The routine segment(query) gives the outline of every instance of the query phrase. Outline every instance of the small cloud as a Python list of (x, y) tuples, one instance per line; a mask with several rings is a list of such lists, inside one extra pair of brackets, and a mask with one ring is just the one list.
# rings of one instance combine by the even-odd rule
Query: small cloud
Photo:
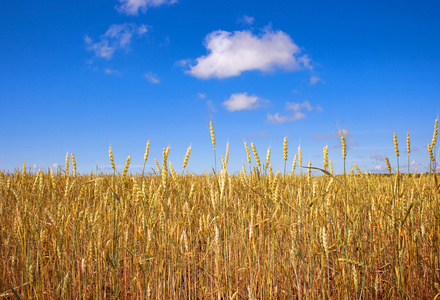
[(300, 112), (294, 112), (294, 114), (289, 116), (283, 116), (278, 113), (272, 114), (268, 113), (267, 115), (267, 119), (272, 122), (275, 123), (282, 123), (300, 120), (306, 118), (306, 115)]
[(299, 111), (303, 109), (303, 108), (310, 112), (311, 110), (312, 112), (313, 108), (309, 102), (307, 101), (302, 102), (304, 103), (288, 102), (286, 104), (286, 110), (290, 110)]
[(36, 163), (35, 163), (33, 164), (32, 164), (31, 168), (33, 169), (37, 169), (38, 167)]
[(206, 93), (198, 93), (198, 97), (201, 99), (205, 99), (206, 97)]
[(258, 108), (262, 103), (266, 101), (254, 95), (249, 95), (245, 92), (246, 93), (235, 93), (231, 95), (229, 99), (222, 103), (223, 107), (224, 105), (228, 111), (248, 110), (252, 110)]
[(175, 66), (182, 67), (186, 67), (190, 65), (193, 60), (189, 59), (183, 59), (181, 60), (180, 60), (174, 63)]
[(410, 162), (410, 166), (418, 166), (422, 164), (418, 162), (414, 160)]
[(384, 161), (384, 157), (381, 155), (377, 153), (375, 153), (371, 155), (370, 158), (377, 161)]
[(376, 165), (374, 168), (375, 171), (382, 171), (380, 172), (384, 171), (387, 171), (387, 166), (383, 165)]
[(296, 121), (306, 118), (306, 114), (302, 111), (305, 110), (309, 112), (315, 110), (322, 111), (322, 107), (318, 110), (317, 107), (313, 107), (308, 101), (305, 101), (301, 103), (291, 102), (287, 102), (286, 105), (285, 110), (288, 111), (292, 111), (293, 109), (293, 113), (289, 115), (282, 115), (279, 113), (271, 114), (267, 114), (267, 118), (270, 122), (277, 123), (283, 123), (287, 122)]
[[(190, 75), (202, 79), (207, 79), (214, 78), (221, 79), (238, 76), (247, 71), (258, 70), (264, 72), (269, 72), (279, 68), (291, 71), (298, 71), (304, 69), (311, 69), (310, 64), (310, 59), (305, 55), (300, 55), (301, 50), (293, 41), (289, 35), (281, 31), (274, 31), (268, 26), (258, 36), (247, 30), (230, 32), (219, 30), (212, 32), (206, 36), (204, 44), (208, 52), (206, 56), (197, 57), (195, 65), (189, 65), (189, 70), (184, 72)], [(185, 60), (180, 62), (180, 64), (189, 62)]]
[(316, 76), (311, 76), (310, 79), (310, 83), (311, 85), (315, 85), (319, 82), (322, 82), (322, 79), (320, 77)]
[(130, 51), (130, 44), (134, 35), (141, 36), (147, 32), (147, 26), (142, 24), (143, 25), (138, 26), (132, 23), (125, 23), (123, 24), (112, 24), (106, 32), (102, 35), (100, 37), (98, 41), (95, 41), (87, 35), (84, 38), (84, 42), (86, 43), (88, 51), (93, 51), (96, 57), (104, 58), (105, 59), (110, 60), (113, 56), (116, 50), (125, 50), (126, 52)]
[(147, 72), (149, 73), (145, 73), (143, 76), (146, 80), (153, 84), (159, 84), (160, 82), (160, 78), (155, 74), (151, 72)]
[(137, 33), (140, 35), (142, 35), (148, 31), (148, 27), (146, 25), (142, 24), (137, 28)]
[(104, 73), (108, 75), (118, 75), (119, 77), (120, 73), (116, 70), (114, 70), (107, 68), (105, 70), (104, 68)]
[(238, 19), (238, 22), (246, 25), (252, 25), (254, 23), (255, 19), (253, 17), (246, 15), (242, 16), (244, 17)]
[(144, 13), (146, 12), (148, 7), (157, 7), (163, 5), (169, 5), (173, 4), (177, 2), (177, 0), (118, 0), (121, 4), (117, 6), (115, 6), (115, 9), (122, 13), (129, 15), (138, 15), (138, 14), (140, 10), (143, 14)]

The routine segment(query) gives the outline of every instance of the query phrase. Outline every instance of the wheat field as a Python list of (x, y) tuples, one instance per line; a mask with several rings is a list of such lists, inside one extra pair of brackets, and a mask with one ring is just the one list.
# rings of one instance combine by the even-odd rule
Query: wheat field
[[(190, 157), (191, 147), (183, 157), (183, 173), (176, 173), (168, 158), (170, 147), (165, 148), (154, 173), (132, 174), (128, 172), (131, 156), (127, 159), (123, 173), (116, 172), (112, 149), (108, 152), (114, 173), (77, 174), (74, 154), (67, 155), (65, 168), (53, 171), (30, 173), (25, 164), (14, 172), (0, 172), (0, 299), (429, 299), (438, 298), (440, 293), (440, 187), (436, 167), (435, 149), (438, 128), (436, 119), (433, 139), (428, 146), (431, 173), (411, 174), (389, 168), (389, 174), (375, 174), (345, 165), (347, 151), (343, 134), (340, 139), (344, 164), (344, 175), (334, 175), (326, 147), (323, 151), (323, 161), (303, 164), (300, 147), (296, 153), (292, 169), (286, 170), (288, 146), (285, 138), (283, 145), (284, 170), (273, 174), (270, 158), (270, 147), (265, 157), (258, 153), (254, 145), (245, 144), (243, 155), (248, 163), (237, 176), (227, 173), (229, 151), (214, 165), (212, 173), (197, 175), (185, 171)], [(211, 123), (210, 130), (215, 159), (216, 154), (214, 129)], [(401, 156), (395, 135), (394, 142), (397, 165)], [(311, 168), (319, 168), (322, 175), (311, 175)], [(144, 166), (148, 159), (149, 141), (144, 156)], [(407, 138), (407, 155), (410, 159), (409, 132)]]

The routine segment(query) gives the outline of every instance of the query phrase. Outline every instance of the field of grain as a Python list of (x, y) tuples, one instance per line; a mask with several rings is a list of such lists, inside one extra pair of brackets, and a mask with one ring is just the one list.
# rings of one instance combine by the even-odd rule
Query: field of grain
[[(184, 172), (190, 157), (191, 147), (183, 158), (183, 173), (176, 173), (168, 159), (169, 147), (164, 149), (160, 164), (156, 161), (156, 174), (128, 174), (130, 156), (122, 173), (116, 173), (111, 147), (110, 160), (115, 171), (111, 174), (93, 173), (82, 175), (77, 173), (74, 155), (67, 155), (65, 168), (52, 172), (29, 172), (25, 165), (13, 173), (0, 172), (0, 298), (9, 299), (415, 299), (436, 299), (440, 292), (440, 189), (434, 157), (438, 126), (436, 121), (433, 139), (428, 146), (432, 172), (424, 174), (407, 174), (398, 169), (382, 175), (357, 170), (333, 176), (331, 162), (327, 157), (328, 149), (324, 148), (322, 162), (308, 166), (319, 167), (321, 176), (311, 175), (309, 167), (303, 165), (300, 148), (295, 154), (294, 165), (274, 174), (270, 162), (270, 148), (263, 157), (253, 146), (245, 144), (243, 154), (248, 162), (237, 176), (227, 173), (228, 152), (214, 165), (212, 173), (199, 175)], [(397, 166), (401, 156), (410, 155), (409, 134), (406, 154), (400, 155), (396, 137), (394, 142)], [(347, 151), (343, 134), (340, 141), (344, 163)], [(283, 155), (286, 163), (289, 149), (285, 138)], [(215, 135), (211, 124), (211, 137), (215, 155)], [(149, 143), (145, 152), (144, 163), (148, 160)]]

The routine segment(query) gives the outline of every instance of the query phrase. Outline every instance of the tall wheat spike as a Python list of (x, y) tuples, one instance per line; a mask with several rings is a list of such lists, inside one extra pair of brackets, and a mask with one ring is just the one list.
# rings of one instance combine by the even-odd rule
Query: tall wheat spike
[(114, 159), (112, 148), (110, 145), (109, 150), (109, 156), (111, 163), (111, 164), (114, 174), (116, 171)]
[(385, 156), (385, 160), (387, 165), (387, 168), (390, 175), (391, 173), (391, 166), (388, 158)]
[(288, 151), (287, 137), (284, 137), (283, 144), (283, 151), (284, 167), (284, 174), (283, 172), (284, 176), (286, 171), (286, 166), (288, 155), (287, 149)]
[(294, 159), (292, 165), (291, 175), (294, 175), (297, 161), (297, 154), (295, 154)]
[(345, 138), (343, 130), (340, 131), (341, 144), (343, 159), (344, 170), (344, 174), (346, 173), (346, 169), (345, 165), (347, 150)]
[(327, 170), (328, 168), (328, 145), (326, 145), (323, 150), (323, 158), (324, 170)]
[(265, 167), (263, 168), (267, 169), (270, 163), (271, 147), (269, 147), (267, 151), (266, 160)]
[(73, 174), (76, 178), (77, 174), (77, 166), (74, 154), (72, 153), (71, 152), (72, 166), (74, 174)]
[(67, 151), (66, 157), (65, 168), (65, 172), (66, 176), (69, 176), (69, 154)]
[(407, 135), (407, 150), (408, 160), (408, 164), (407, 168), (408, 168), (407, 172), (409, 175), (410, 159), (410, 134), (408, 130)]
[(186, 152), (183, 165), (183, 169), (184, 171), (186, 167), (190, 156), (191, 150), (191, 146), (189, 146)]
[(395, 153), (397, 160), (397, 172), (398, 174), (400, 169), (399, 166), (399, 153), (397, 137), (396, 132), (394, 132), (394, 136), (393, 137)]
[(259, 168), (261, 168), (260, 160), (258, 154), (257, 150), (254, 144), (252, 143), (251, 142), (251, 146), (253, 153), (253, 154), (256, 160), (256, 162)]

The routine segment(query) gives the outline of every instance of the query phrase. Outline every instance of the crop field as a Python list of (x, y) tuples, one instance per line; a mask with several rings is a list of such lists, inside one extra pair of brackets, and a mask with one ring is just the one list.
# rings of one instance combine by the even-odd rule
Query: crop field
[[(114, 172), (110, 174), (98, 173), (78, 174), (74, 155), (67, 153), (65, 168), (46, 172), (29, 172), (26, 165), (12, 173), (0, 172), (0, 299), (429, 299), (438, 298), (440, 290), (440, 187), (436, 167), (435, 149), (438, 127), (436, 119), (433, 138), (428, 147), (432, 172), (421, 174), (389, 169), (389, 174), (375, 174), (345, 165), (346, 150), (345, 137), (341, 134), (341, 153), (344, 163), (344, 174), (333, 175), (332, 165), (327, 156), (328, 147), (323, 149), (323, 162), (303, 163), (300, 147), (296, 152), (294, 162), (286, 168), (288, 148), (284, 139), (284, 170), (273, 173), (269, 153), (258, 153), (254, 145), (245, 144), (243, 154), (248, 162), (238, 174), (232, 175), (227, 172), (228, 152), (214, 165), (212, 173), (196, 175), (185, 171), (190, 157), (191, 147), (183, 157), (183, 173), (176, 173), (168, 159), (169, 148), (165, 148), (154, 173), (129, 174), (129, 156), (122, 173), (116, 171), (111, 147), (109, 153)], [(406, 154), (399, 153), (397, 137), (394, 141), (396, 157), (390, 158), (397, 163), (411, 154), (408, 133)], [(211, 123), (211, 138), (215, 158), (216, 144), (214, 130)], [(149, 158), (149, 142), (144, 157), (144, 165)]]

